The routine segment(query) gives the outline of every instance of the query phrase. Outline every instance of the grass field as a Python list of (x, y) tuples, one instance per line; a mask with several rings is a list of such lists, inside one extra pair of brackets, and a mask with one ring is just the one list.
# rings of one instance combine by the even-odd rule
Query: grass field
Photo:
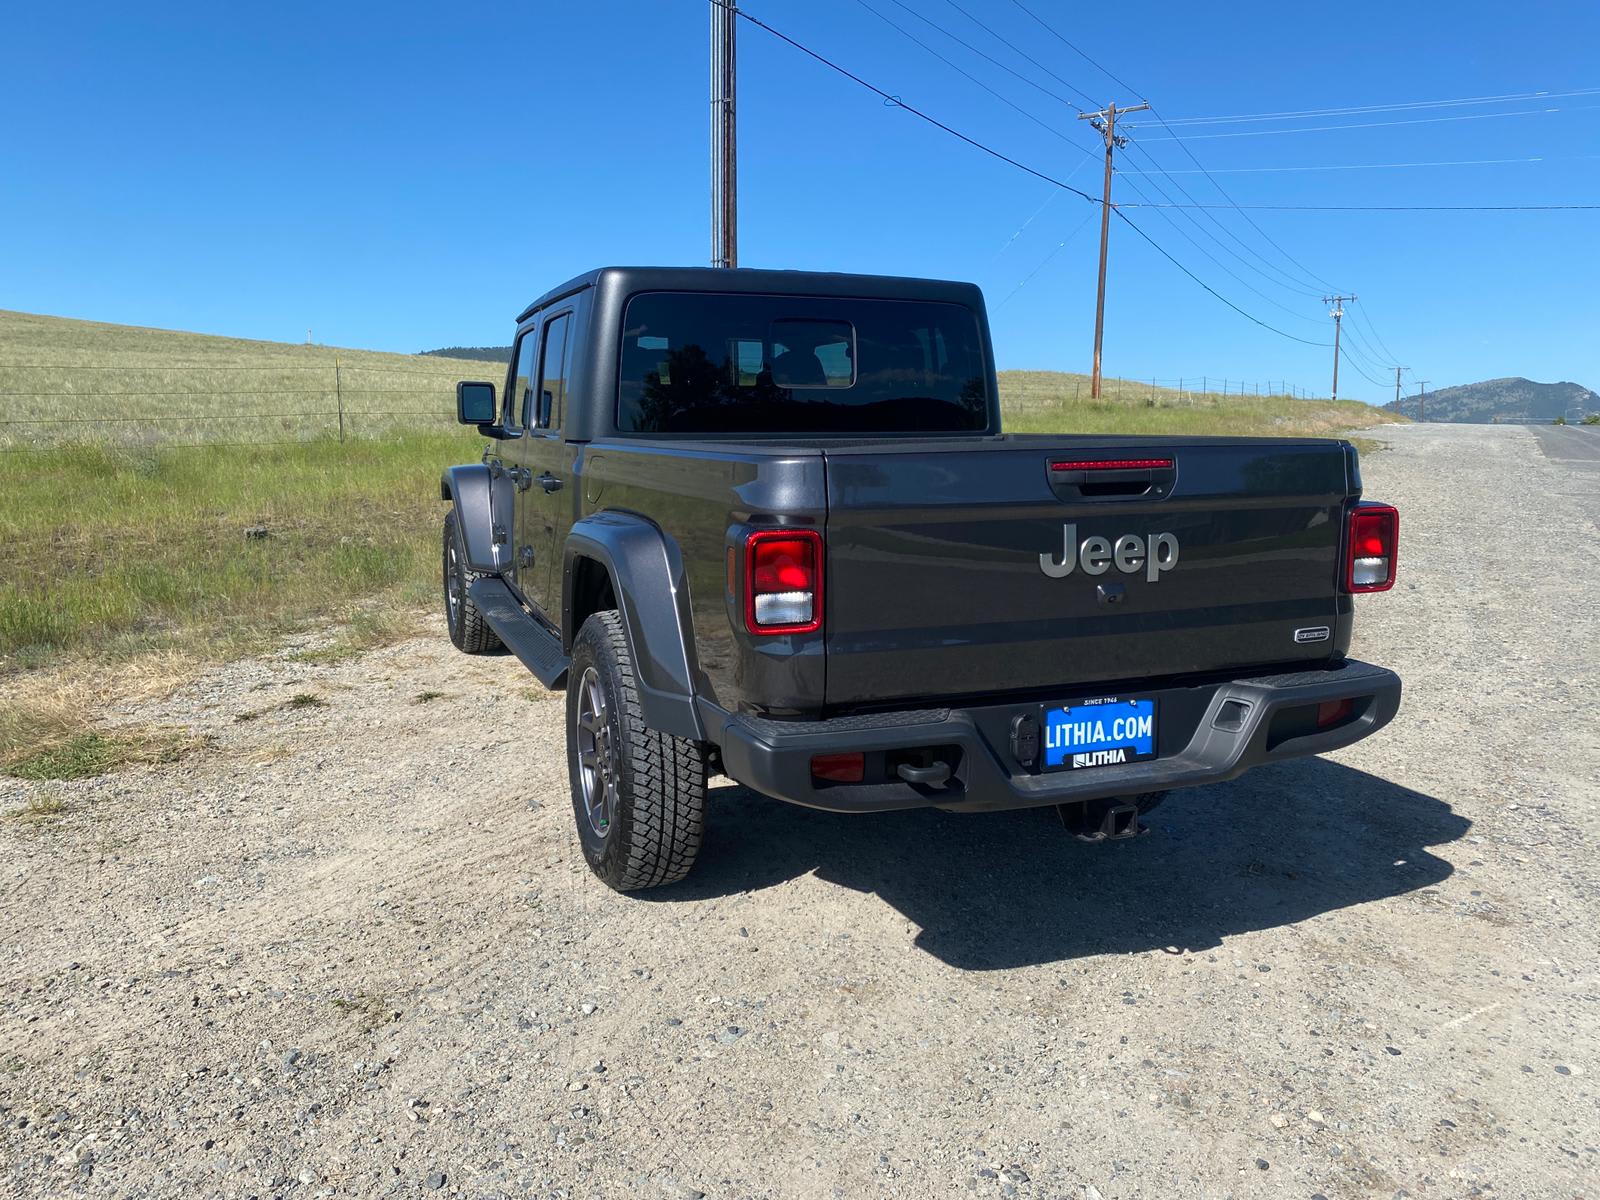
[(1337, 436), (1351, 429), (1395, 422), (1395, 415), (1355, 400), (1297, 399), (1288, 395), (1254, 396), (1162, 388), (1134, 381), (1106, 380), (1099, 402), (1090, 401), (1090, 376), (1046, 371), (1001, 371), (998, 376), (1006, 429), (1016, 432), (1111, 433), (1136, 435)]
[(0, 311), (0, 449), (82, 442), (129, 445), (305, 440), (340, 435), (359, 437), (404, 430), (449, 428), (454, 421), (454, 384), (461, 378), (493, 378), (504, 369), (473, 361), (226, 338)]
[[(418, 606), (435, 599), (440, 506), (436, 483), (442, 466), (476, 457), (481, 441), (452, 423), (454, 380), (485, 375), (484, 363), (264, 343), (0, 313), (0, 420), (9, 440), (0, 452), (0, 678), (46, 665), (124, 663), (162, 654), (208, 661), (261, 647), (288, 631), (338, 626), (345, 646), (378, 641), (408, 627)], [(1096, 404), (1071, 399), (1088, 391), (1084, 376), (1016, 371), (1000, 375), (1008, 428), (1036, 432), (1325, 435), (1394, 418), (1358, 403), (1194, 395), (1127, 383)], [(346, 390), (346, 442), (340, 443), (325, 391), (307, 392), (306, 379), (330, 379), (336, 355), (340, 374), (355, 371), (372, 386)]]

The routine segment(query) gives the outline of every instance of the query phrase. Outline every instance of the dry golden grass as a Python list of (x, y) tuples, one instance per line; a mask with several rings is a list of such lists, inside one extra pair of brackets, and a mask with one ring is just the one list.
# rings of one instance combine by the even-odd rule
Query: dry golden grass
[(181, 731), (147, 726), (118, 726), (104, 723), (103, 714), (114, 707), (165, 696), (194, 677), (201, 665), (196, 659), (170, 652), (157, 652), (124, 661), (116, 671), (106, 671), (103, 665), (87, 659), (70, 660), (7, 678), (4, 700), (0, 700), (0, 772), (23, 778), (76, 778), (139, 763), (170, 761), (199, 747), (201, 740)]

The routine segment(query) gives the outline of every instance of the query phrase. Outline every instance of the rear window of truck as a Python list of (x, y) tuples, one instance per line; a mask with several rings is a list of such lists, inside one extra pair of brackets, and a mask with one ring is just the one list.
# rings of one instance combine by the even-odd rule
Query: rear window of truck
[(651, 434), (848, 434), (971, 433), (987, 431), (990, 407), (977, 315), (962, 305), (932, 302), (751, 295), (653, 292), (632, 296), (625, 311), (616, 422), (620, 432)]

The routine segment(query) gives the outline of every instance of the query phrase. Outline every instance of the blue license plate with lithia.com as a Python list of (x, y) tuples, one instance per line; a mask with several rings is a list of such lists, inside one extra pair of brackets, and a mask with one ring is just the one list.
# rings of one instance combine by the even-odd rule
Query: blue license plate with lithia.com
[(1115, 697), (1085, 701), (1068, 706), (1046, 709), (1044, 716), (1043, 765), (1045, 770), (1062, 770), (1117, 765), (1156, 757), (1156, 702), (1152, 699), (1127, 699)]

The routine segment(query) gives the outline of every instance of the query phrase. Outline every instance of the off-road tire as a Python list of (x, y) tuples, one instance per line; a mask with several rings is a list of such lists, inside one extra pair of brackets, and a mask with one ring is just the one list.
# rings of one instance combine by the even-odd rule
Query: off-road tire
[[(693, 867), (703, 842), (706, 804), (706, 758), (703, 744), (651, 730), (643, 721), (630, 652), (619, 613), (611, 609), (590, 615), (574, 642), (567, 687), (567, 744), (574, 813), (585, 858), (596, 875), (617, 892), (664, 886), (682, 880)], [(583, 701), (584, 683), (591, 668), (604, 699), (612, 784), (609, 819), (603, 833), (595, 830), (585, 798), (580, 764), (578, 719)]]
[[(464, 539), (460, 533), (458, 516), (453, 506), (444, 518), (442, 541), (442, 569), (443, 601), (449, 635), (453, 645), (467, 654), (485, 654), (501, 651), (502, 643), (470, 596), (469, 585), (486, 574), (468, 569)], [(452, 604), (452, 582), (456, 589), (457, 603)]]

